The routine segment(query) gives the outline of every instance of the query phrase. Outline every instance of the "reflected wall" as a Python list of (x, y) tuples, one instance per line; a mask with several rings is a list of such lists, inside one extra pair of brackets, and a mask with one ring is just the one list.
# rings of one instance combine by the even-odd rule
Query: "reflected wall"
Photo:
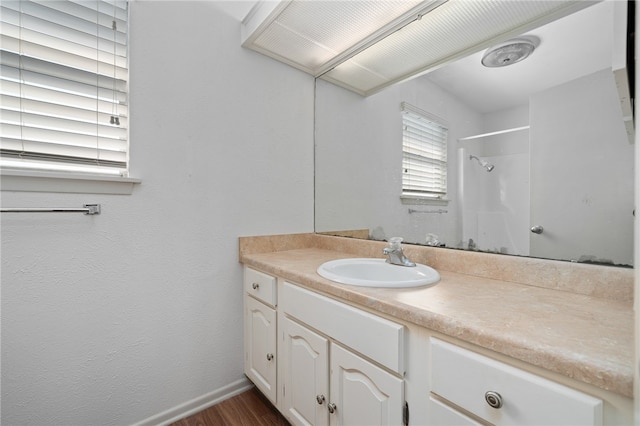
[[(368, 228), (372, 238), (383, 240), (393, 236), (402, 236), (406, 242), (424, 244), (428, 233), (435, 234), (450, 247), (458, 247), (463, 240), (459, 225), (458, 179), (455, 141), (462, 136), (478, 133), (482, 128), (482, 116), (426, 78), (421, 77), (388, 88), (380, 93), (365, 98), (319, 79), (316, 86), (315, 184), (315, 224), (317, 232)], [(401, 199), (402, 121), (400, 105), (403, 100), (440, 118), (449, 125), (449, 142), (448, 156), (449, 162), (448, 203), (427, 205), (414, 203), (404, 204)]]
[[(425, 244), (434, 238), (444, 247), (564, 260), (622, 265), (632, 265), (634, 146), (628, 141), (611, 70), (602, 70), (533, 95), (529, 103), (486, 114), (478, 112), (424, 76), (391, 87), (384, 91), (366, 98), (319, 80), (316, 84), (315, 189), (315, 224), (317, 233), (368, 228), (370, 239), (382, 240), (401, 235), (407, 243)], [(445, 201), (426, 201), (401, 199), (402, 117), (400, 108), (401, 102), (407, 102), (442, 119), (449, 127), (448, 170), (448, 193)], [(475, 135), (530, 125), (530, 130), (489, 138), (468, 138)], [(495, 169), (488, 173), (468, 156), (475, 155), (495, 164)], [(543, 234), (532, 234), (529, 229), (536, 225), (544, 226)]]

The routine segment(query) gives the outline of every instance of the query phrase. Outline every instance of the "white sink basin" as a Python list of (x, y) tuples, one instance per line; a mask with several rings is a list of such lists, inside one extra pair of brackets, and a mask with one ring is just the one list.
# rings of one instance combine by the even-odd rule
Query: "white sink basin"
[(335, 282), (357, 286), (401, 288), (423, 286), (437, 283), (440, 279), (439, 273), (429, 266), (418, 264), (414, 267), (410, 267), (388, 264), (385, 259), (367, 258), (350, 258), (325, 262), (317, 270), (318, 274), (325, 278)]

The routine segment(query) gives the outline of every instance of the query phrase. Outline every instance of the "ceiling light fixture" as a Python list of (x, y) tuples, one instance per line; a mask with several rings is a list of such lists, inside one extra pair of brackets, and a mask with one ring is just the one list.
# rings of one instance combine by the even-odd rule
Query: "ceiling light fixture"
[(502, 67), (514, 64), (523, 60), (532, 54), (539, 43), (539, 39), (535, 37), (529, 37), (525, 38), (519, 38), (513, 39), (489, 48), (484, 54), (481, 63), (487, 67)]

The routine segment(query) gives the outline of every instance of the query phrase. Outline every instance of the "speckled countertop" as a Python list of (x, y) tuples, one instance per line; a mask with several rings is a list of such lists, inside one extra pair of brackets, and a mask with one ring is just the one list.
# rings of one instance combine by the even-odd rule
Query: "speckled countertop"
[[(441, 273), (441, 281), (434, 286), (403, 289), (371, 288), (342, 285), (323, 278), (315, 271), (324, 261), (352, 257), (379, 257), (383, 243), (309, 234), (298, 234), (291, 236), (245, 237), (240, 238), (240, 262), (323, 293), (427, 328), (627, 397), (633, 397), (633, 270), (532, 259), (471, 253), (406, 245), (405, 251), (412, 260), (431, 265)], [(532, 281), (545, 285), (533, 285), (522, 278), (522, 271), (538, 271), (538, 278)], [(605, 283), (593, 283), (593, 276), (604, 278)], [(496, 263), (492, 273), (486, 265)], [(478, 270), (480, 276), (469, 274)]]

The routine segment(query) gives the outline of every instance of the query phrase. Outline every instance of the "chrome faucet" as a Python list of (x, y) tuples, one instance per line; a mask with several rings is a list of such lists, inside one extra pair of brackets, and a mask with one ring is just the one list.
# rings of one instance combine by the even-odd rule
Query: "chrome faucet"
[(382, 252), (389, 257), (386, 262), (391, 264), (403, 266), (412, 267), (416, 266), (416, 264), (408, 259), (404, 254), (401, 246), (402, 238), (400, 237), (394, 237), (389, 239), (389, 247), (385, 247)]

